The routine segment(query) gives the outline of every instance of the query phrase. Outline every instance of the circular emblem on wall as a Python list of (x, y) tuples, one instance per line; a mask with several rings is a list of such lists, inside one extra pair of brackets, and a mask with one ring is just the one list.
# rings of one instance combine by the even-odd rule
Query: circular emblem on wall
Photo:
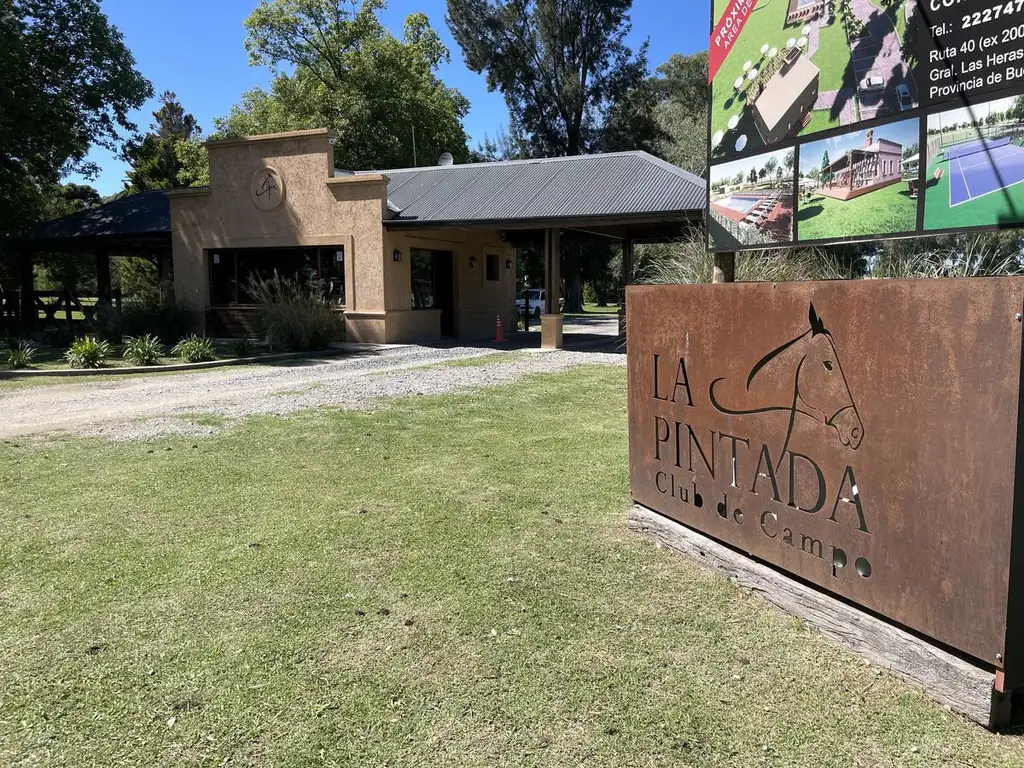
[(285, 186), (283, 177), (277, 169), (267, 166), (259, 170), (253, 175), (250, 192), (253, 201), (258, 208), (265, 211), (271, 211), (278, 207), (285, 198)]

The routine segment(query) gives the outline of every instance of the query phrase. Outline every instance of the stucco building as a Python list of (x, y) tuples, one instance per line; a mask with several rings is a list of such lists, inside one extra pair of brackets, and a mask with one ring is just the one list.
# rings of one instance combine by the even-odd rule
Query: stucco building
[(563, 243), (597, 241), (622, 246), (628, 269), (634, 242), (667, 241), (686, 233), (700, 218), (706, 195), (704, 180), (642, 152), (375, 171), (349, 171), (335, 168), (332, 135), (325, 129), (209, 142), (210, 182), (209, 186), (137, 195), (43, 225), (23, 246), (22, 293), (31, 289), (31, 250), (44, 248), (94, 252), (101, 283), (109, 284), (109, 255), (151, 253), (165, 275), (172, 276), (175, 301), (194, 312), (212, 335), (249, 333), (256, 311), (248, 290), (250, 276), (278, 275), (324, 281), (339, 312), (343, 312), (347, 340), (374, 342), (429, 342), (444, 338), (491, 339), (499, 315), (507, 329), (516, 328), (517, 247), (529, 241), (545, 249), (545, 285), (547, 305), (542, 321), (546, 346), (560, 346), (561, 331), (559, 262)]

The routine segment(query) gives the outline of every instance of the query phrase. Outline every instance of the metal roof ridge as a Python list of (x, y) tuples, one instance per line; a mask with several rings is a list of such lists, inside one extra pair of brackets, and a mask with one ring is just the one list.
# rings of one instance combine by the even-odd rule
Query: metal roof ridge
[[(616, 152), (584, 154), (539, 158), (535, 158), (469, 163), (460, 163), (449, 166), (432, 165), (397, 169), (362, 170), (352, 172), (358, 175), (378, 173), (382, 174), (397, 173), (407, 173), (465, 168), (537, 164), (546, 163), (556, 163), (575, 160), (627, 156), (642, 156), (671, 165), (642, 150), (625, 150)], [(700, 179), (700, 183), (705, 183)]]

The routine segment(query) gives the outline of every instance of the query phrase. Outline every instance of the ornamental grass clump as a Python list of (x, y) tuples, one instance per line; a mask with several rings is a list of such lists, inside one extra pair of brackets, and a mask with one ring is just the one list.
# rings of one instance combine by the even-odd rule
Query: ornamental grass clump
[(9, 345), (0, 344), (0, 357), (5, 360), (8, 367), (12, 370), (17, 370), (26, 368), (30, 366), (34, 357), (37, 348), (30, 341), (24, 340), (18, 340)]
[(126, 337), (124, 341), (123, 358), (127, 361), (138, 366), (148, 366), (157, 365), (163, 354), (163, 347), (157, 337), (151, 334), (135, 337)]
[(186, 363), (197, 363), (215, 360), (215, 352), (211, 340), (194, 334), (181, 340), (172, 348), (172, 354)]
[(85, 336), (75, 340), (65, 354), (65, 360), (74, 368), (96, 369), (102, 367), (106, 360), (111, 355), (111, 348), (109, 343), (94, 336)]
[(271, 351), (300, 351), (325, 349), (338, 337), (340, 327), (337, 315), (333, 310), (322, 281), (313, 281), (307, 284), (281, 277), (276, 273), (270, 278), (263, 278), (257, 275), (250, 276), (247, 285), (247, 291), (259, 305), (257, 322)]

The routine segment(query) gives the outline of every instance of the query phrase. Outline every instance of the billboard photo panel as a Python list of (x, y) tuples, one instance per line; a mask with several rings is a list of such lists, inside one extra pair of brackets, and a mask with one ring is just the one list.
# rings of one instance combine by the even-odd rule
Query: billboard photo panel
[(914, 119), (849, 133), (801, 145), (799, 149), (799, 189), (797, 221), (800, 241), (831, 240), (853, 237), (908, 233), (915, 230), (917, 221), (917, 170), (912, 157), (918, 155), (919, 121)]
[[(907, 0), (895, 0), (883, 10), (867, 0), (852, 0), (844, 4), (830, 0), (759, 0), (755, 3), (715, 1), (711, 47), (711, 123), (712, 139), (711, 157), (717, 160), (745, 150), (769, 147), (793, 136), (808, 136), (917, 107), (917, 85), (909, 64), (902, 55), (906, 30)], [(743, 25), (728, 46), (723, 45), (723, 32), (737, 7), (750, 6)]]
[[(1024, 85), (1024, 3), (983, 4), (974, 0), (712, 0), (709, 43), (708, 206), (709, 249), (722, 251), (864, 241), (872, 239), (1024, 226)], [(736, 180), (737, 164), (762, 165), (793, 150), (797, 159), (792, 186), (795, 211), (790, 235), (741, 209), (768, 182), (777, 181), (780, 193), (784, 179)]]
[(711, 191), (708, 223), (709, 237), (713, 248), (735, 248), (760, 247), (788, 242), (793, 239), (794, 198), (793, 179), (795, 152), (791, 149), (767, 153), (711, 167), (710, 178)]
[(924, 226), (929, 230), (957, 227), (992, 226), (1024, 223), (1024, 110), (1018, 98), (1009, 97), (974, 105), (969, 105), (928, 115), (927, 125)]

